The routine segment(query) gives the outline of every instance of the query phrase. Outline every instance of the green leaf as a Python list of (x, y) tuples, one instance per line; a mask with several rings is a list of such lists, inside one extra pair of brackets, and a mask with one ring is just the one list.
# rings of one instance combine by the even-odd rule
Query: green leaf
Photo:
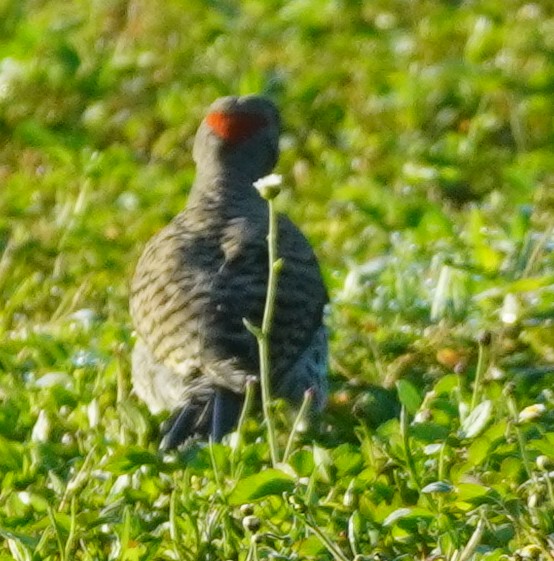
[(129, 399), (118, 402), (118, 411), (123, 425), (134, 431), (139, 435), (143, 435), (147, 433), (148, 429), (148, 425), (143, 413), (136, 404)]
[(447, 493), (451, 492), (454, 488), (452, 484), (448, 482), (442, 481), (437, 481), (427, 485), (421, 489), (421, 492), (426, 494), (433, 493)]
[(359, 450), (359, 448), (349, 444), (342, 444), (335, 449), (332, 454), (334, 464), (337, 469), (339, 476), (350, 475), (358, 473), (363, 465), (363, 459)]
[(492, 401), (486, 400), (477, 405), (474, 409), (463, 422), (460, 431), (461, 438), (473, 438), (483, 431), (491, 418), (492, 410)]
[(489, 488), (479, 484), (473, 483), (460, 483), (457, 487), (457, 499), (463, 501), (467, 501), (472, 502), (478, 499), (486, 497), (490, 492)]
[(288, 462), (298, 475), (300, 477), (305, 477), (310, 476), (314, 469), (315, 465), (313, 455), (309, 450), (302, 449), (293, 453), (289, 459), (289, 462)]
[(450, 431), (447, 427), (433, 423), (415, 423), (410, 426), (410, 435), (425, 443), (430, 443), (440, 441), (444, 441), (447, 437)]
[(554, 443), (546, 441), (546, 440), (533, 440), (529, 447), (529, 448), (537, 451), (554, 459)]
[(453, 374), (449, 374), (442, 377), (435, 385), (433, 389), (434, 393), (438, 396), (442, 394), (448, 394), (452, 391), (459, 386), (459, 379), (457, 375)]
[(396, 385), (400, 401), (411, 415), (414, 415), (418, 411), (422, 401), (422, 399), (414, 385), (407, 380), (401, 379), (396, 382)]
[(434, 517), (434, 514), (426, 509), (416, 507), (412, 508), (401, 508), (394, 511), (387, 516), (383, 523), (383, 526), (389, 527), (402, 522), (403, 526), (412, 524), (416, 524), (423, 519), (430, 519)]
[(271, 495), (280, 495), (285, 492), (291, 492), (294, 487), (294, 479), (282, 471), (275, 469), (268, 469), (240, 480), (229, 496), (229, 504), (234, 505), (239, 505), (258, 500)]
[(9, 470), (16, 470), (20, 469), (23, 461), (23, 447), (21, 443), (12, 441), (0, 436), (0, 467)]
[(136, 447), (130, 447), (118, 450), (109, 460), (103, 468), (113, 473), (119, 475), (131, 472), (144, 465), (157, 465), (161, 462), (158, 456), (142, 448)]
[(8, 529), (0, 528), (0, 536), (6, 540), (13, 540), (21, 544), (26, 547), (34, 549), (39, 542), (39, 538), (21, 533), (14, 532)]
[(467, 449), (467, 461), (475, 466), (481, 464), (481, 462), (485, 461), (488, 456), (491, 445), (491, 441), (484, 435), (479, 436), (481, 437), (475, 439)]
[(325, 553), (325, 548), (321, 541), (318, 537), (313, 534), (304, 539), (301, 543), (298, 549), (298, 555), (302, 558), (319, 558)]

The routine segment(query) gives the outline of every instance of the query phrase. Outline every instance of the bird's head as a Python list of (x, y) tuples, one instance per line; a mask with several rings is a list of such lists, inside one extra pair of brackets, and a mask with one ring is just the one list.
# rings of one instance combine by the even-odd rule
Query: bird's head
[(253, 181), (271, 172), (278, 158), (278, 144), (280, 129), (280, 119), (278, 110), (272, 102), (262, 96), (250, 95), (241, 97), (228, 96), (217, 99), (210, 107), (206, 116), (200, 126), (194, 142), (193, 157), (200, 171), (204, 173), (226, 171), (246, 175)]

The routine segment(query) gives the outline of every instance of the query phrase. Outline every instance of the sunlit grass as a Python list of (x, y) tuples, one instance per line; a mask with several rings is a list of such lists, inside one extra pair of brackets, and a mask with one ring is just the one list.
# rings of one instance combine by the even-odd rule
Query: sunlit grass
[[(444, 559), (449, 561), (552, 558), (554, 527), (554, 337), (553, 178), (552, 13), (545, 3), (524, 3), (286, 2), (206, 2), (126, 3), (41, 3), (13, 0), (0, 9), (0, 360), (0, 560), (237, 559)], [(127, 307), (129, 277), (145, 241), (183, 207), (195, 173), (190, 152), (194, 131), (206, 106), (218, 95), (262, 91), (274, 96), (284, 115), (281, 162), (284, 190), (277, 202), (312, 240), (330, 290), (331, 397), (319, 430), (290, 439), (291, 415), (280, 406), (275, 409), (276, 437), (287, 458), (273, 467), (261, 420), (254, 414), (241, 420), (239, 436), (211, 446), (197, 445), (172, 457), (158, 455), (159, 424), (129, 390), (129, 354), (133, 338)]]

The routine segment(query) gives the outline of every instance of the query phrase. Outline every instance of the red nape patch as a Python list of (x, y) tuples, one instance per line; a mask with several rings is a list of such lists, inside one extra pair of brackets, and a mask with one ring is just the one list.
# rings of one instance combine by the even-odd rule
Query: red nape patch
[(263, 116), (259, 114), (243, 113), (228, 113), (215, 111), (208, 114), (206, 118), (206, 122), (211, 129), (222, 139), (231, 143), (238, 143), (248, 138), (260, 129), (268, 124), (267, 119)]

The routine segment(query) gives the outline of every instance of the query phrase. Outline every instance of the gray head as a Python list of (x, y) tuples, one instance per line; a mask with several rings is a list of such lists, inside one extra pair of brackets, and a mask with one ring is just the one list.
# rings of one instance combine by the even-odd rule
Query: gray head
[(261, 96), (250, 95), (241, 97), (228, 96), (217, 99), (210, 107), (196, 134), (193, 151), (193, 156), (200, 172), (206, 173), (232, 170), (255, 180), (270, 173), (277, 161), (280, 126), (279, 112), (272, 102)]

